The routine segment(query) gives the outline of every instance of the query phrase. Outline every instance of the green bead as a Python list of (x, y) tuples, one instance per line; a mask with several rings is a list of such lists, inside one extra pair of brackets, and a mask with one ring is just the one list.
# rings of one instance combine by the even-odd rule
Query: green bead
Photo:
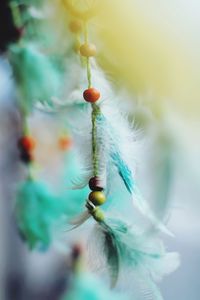
[(92, 215), (97, 222), (103, 222), (104, 220), (105, 219), (104, 214), (102, 210), (98, 208), (96, 208), (92, 213)]
[(105, 203), (106, 199), (105, 194), (103, 192), (99, 191), (94, 191), (90, 193), (89, 196), (89, 200), (95, 205), (99, 206)]

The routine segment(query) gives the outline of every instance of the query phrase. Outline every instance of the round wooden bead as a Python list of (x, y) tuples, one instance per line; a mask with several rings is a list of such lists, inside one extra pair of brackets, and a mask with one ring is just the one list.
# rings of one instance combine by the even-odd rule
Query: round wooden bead
[(93, 211), (93, 213), (92, 214), (94, 218), (97, 222), (103, 222), (105, 218), (104, 215), (103, 211), (101, 209), (97, 208)]
[(86, 101), (90, 103), (94, 103), (99, 100), (100, 96), (100, 92), (97, 89), (93, 88), (88, 88), (88, 89), (84, 91), (83, 96), (83, 97), (85, 100)]
[(106, 199), (105, 194), (103, 192), (99, 191), (94, 191), (90, 193), (89, 196), (89, 200), (95, 205), (99, 206), (105, 203)]
[(90, 57), (95, 56), (97, 51), (96, 50), (96, 46), (94, 44), (88, 43), (84, 43), (86, 44), (81, 45), (80, 50), (80, 54), (85, 57)]
[(89, 188), (93, 191), (101, 191), (103, 190), (102, 183), (99, 177), (97, 176), (92, 177), (89, 181)]
[(69, 28), (72, 33), (77, 33), (81, 32), (82, 28), (82, 22), (78, 20), (72, 20), (69, 24)]
[(20, 149), (22, 149), (26, 151), (30, 151), (34, 150), (36, 143), (34, 139), (30, 136), (24, 136), (19, 139), (19, 143), (18, 144)]

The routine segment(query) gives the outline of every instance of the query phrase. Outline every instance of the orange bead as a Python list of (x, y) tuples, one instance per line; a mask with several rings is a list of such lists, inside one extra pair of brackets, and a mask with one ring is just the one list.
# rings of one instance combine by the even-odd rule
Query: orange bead
[(81, 44), (80, 50), (80, 54), (85, 57), (90, 57), (95, 56), (97, 51), (96, 50), (96, 46), (94, 44), (86, 43), (82, 45)]
[(60, 137), (59, 142), (59, 148), (62, 150), (68, 150), (72, 145), (72, 139), (70, 137), (64, 136), (65, 137)]
[(86, 101), (92, 103), (94, 103), (99, 100), (100, 96), (100, 92), (96, 89), (94, 88), (90, 88), (86, 90), (85, 90), (83, 94), (83, 96), (85, 100)]
[(36, 143), (34, 139), (32, 138), (34, 137), (28, 136), (24, 136), (20, 138), (19, 143), (19, 147), (23, 149), (23, 150), (30, 151), (34, 150), (34, 149), (36, 145)]
[(69, 24), (69, 28), (72, 33), (79, 33), (82, 29), (82, 22), (78, 20), (72, 20)]

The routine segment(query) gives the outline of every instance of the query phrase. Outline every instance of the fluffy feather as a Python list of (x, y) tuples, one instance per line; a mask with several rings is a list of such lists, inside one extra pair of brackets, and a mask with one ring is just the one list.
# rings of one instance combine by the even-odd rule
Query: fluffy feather
[[(155, 288), (154, 281), (160, 280), (165, 275), (175, 270), (179, 264), (179, 258), (177, 253), (166, 253), (166, 252), (161, 242), (148, 234), (142, 233), (135, 229), (131, 228), (125, 223), (121, 221), (113, 219), (109, 219), (105, 222), (99, 223), (94, 230), (93, 235), (93, 246), (100, 257), (104, 256), (105, 262), (102, 266), (108, 266), (108, 270), (111, 274), (111, 284), (114, 285), (122, 272), (136, 272), (137, 276), (142, 280), (144, 279), (153, 290), (154, 296), (152, 299), (162, 299), (159, 290)], [(98, 251), (96, 247), (98, 247)]]
[(47, 187), (43, 183), (35, 181), (31, 179), (27, 179), (26, 181), (21, 184), (17, 192), (16, 202), (15, 207), (17, 222), (20, 232), (25, 239), (29, 247), (32, 249), (36, 247), (45, 248), (49, 246), (51, 242), (52, 238), (52, 232), (53, 228), (57, 223), (60, 219), (63, 213), (64, 209), (64, 203), (60, 201), (52, 195)]
[(13, 68), (13, 74), (16, 81), (19, 95), (19, 101), (22, 108), (26, 113), (33, 109), (33, 106), (38, 102), (51, 104), (53, 96), (61, 96), (62, 90), (62, 69), (56, 61), (53, 61), (45, 55), (38, 51), (34, 45), (11, 45), (9, 52), (9, 59), (11, 64)]

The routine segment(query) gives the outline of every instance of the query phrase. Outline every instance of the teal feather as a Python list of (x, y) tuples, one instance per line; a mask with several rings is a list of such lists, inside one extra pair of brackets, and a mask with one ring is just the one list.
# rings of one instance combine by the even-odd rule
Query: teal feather
[[(143, 197), (140, 191), (137, 186), (133, 177), (133, 172), (131, 168), (124, 158), (121, 152), (120, 145), (121, 141), (119, 136), (110, 123), (105, 117), (102, 113), (97, 116), (98, 126), (102, 129), (98, 131), (102, 133), (99, 139), (101, 143), (108, 144), (108, 154), (111, 159), (111, 161), (116, 168), (118, 173), (124, 184), (127, 190), (132, 197), (133, 203), (142, 214), (149, 219), (152, 224), (157, 228), (171, 236), (172, 234), (166, 227), (155, 215), (151, 209), (149, 205)], [(111, 176), (108, 174), (108, 178)]]
[(110, 291), (98, 278), (96, 278), (94, 274), (89, 274), (84, 272), (75, 276), (65, 295), (63, 296), (62, 300), (123, 300), (128, 299), (123, 295), (119, 295), (115, 292), (114, 291)]
[(64, 206), (62, 201), (60, 201), (51, 194), (47, 186), (40, 182), (37, 182), (31, 179), (28, 179), (20, 185), (17, 194), (15, 208), (17, 222), (19, 230), (21, 234), (24, 238), (31, 249), (36, 248), (47, 248), (50, 244), (52, 240), (52, 231), (54, 227), (60, 219), (60, 218), (63, 213)]
[(118, 144), (117, 144), (119, 139), (117, 138), (115, 133), (113, 129), (110, 124), (102, 113), (98, 115), (97, 116), (97, 123), (100, 128), (99, 132), (100, 132), (101, 136), (99, 138), (100, 142), (103, 143), (103, 141), (107, 140), (108, 148), (108, 153), (112, 161), (112, 162), (116, 167), (120, 176), (126, 187), (129, 193), (133, 194), (134, 182), (132, 172), (129, 167), (128, 165), (122, 157)]
[(114, 164), (117, 168), (118, 172), (124, 183), (129, 193), (133, 194), (134, 182), (131, 170), (129, 168), (125, 162), (122, 158), (119, 152), (116, 148), (115, 150), (117, 151), (111, 151), (111, 157)]
[(24, 112), (28, 112), (33, 109), (34, 105), (39, 102), (50, 105), (52, 104), (52, 98), (60, 96), (62, 85), (62, 78), (61, 76), (63, 71), (58, 63), (41, 53), (35, 47), (31, 45), (12, 45), (9, 50), (9, 57), (13, 70), (13, 74), (16, 81), (19, 95), (19, 100), (22, 108)]
[(15, 3), (13, 4), (17, 5), (15, 4), (20, 5), (24, 5), (33, 6), (37, 6), (41, 7), (41, 5), (45, 2), (42, 0), (15, 0), (13, 1), (11, 0), (11, 3)]
[[(109, 219), (105, 222), (102, 222), (97, 225), (95, 232), (95, 240), (102, 244), (101, 251), (104, 250), (104, 255), (109, 271), (111, 274), (111, 285), (113, 286), (116, 282), (122, 271), (127, 270), (127, 272), (136, 272), (137, 276), (145, 279), (150, 285), (154, 286), (154, 281), (160, 280), (165, 275), (175, 270), (179, 264), (179, 258), (177, 253), (167, 253), (159, 240), (154, 239), (154, 237), (149, 234), (139, 232), (131, 228), (125, 223), (119, 220)], [(160, 295), (159, 291), (157, 288), (154, 293)], [(159, 297), (154, 298), (159, 300)]]

